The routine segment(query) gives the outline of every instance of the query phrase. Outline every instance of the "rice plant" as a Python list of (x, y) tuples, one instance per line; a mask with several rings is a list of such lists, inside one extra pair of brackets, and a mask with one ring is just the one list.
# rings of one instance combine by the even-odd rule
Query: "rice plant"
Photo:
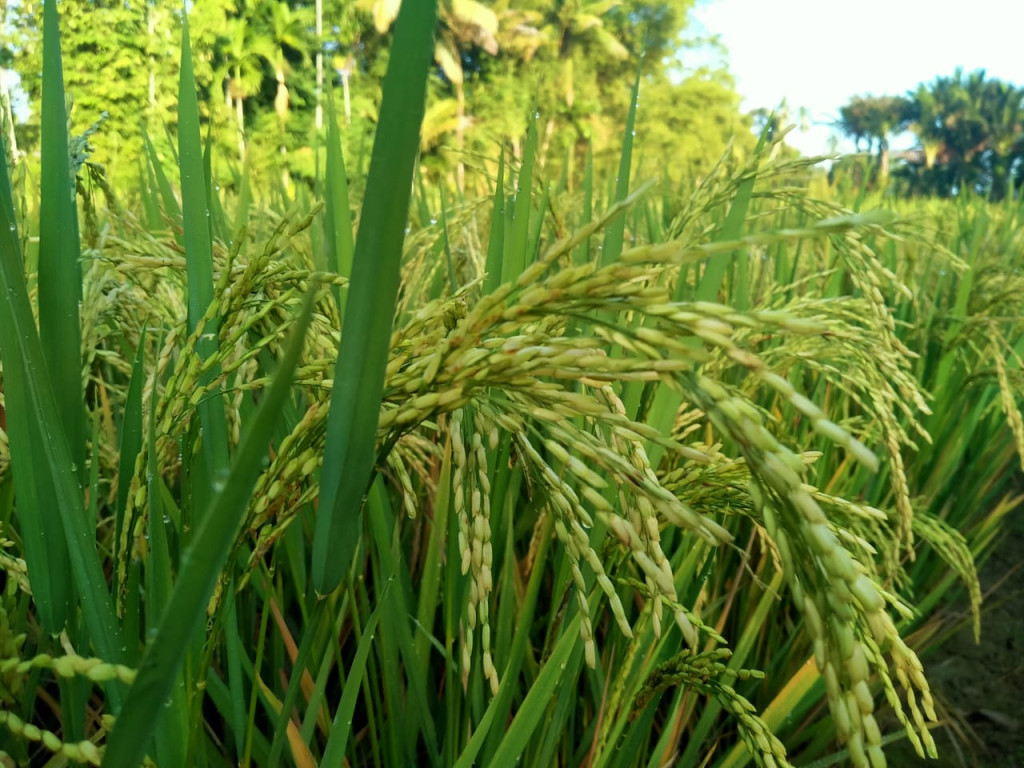
[[(849, 210), (791, 185), (815, 160), (783, 160), (777, 136), (746, 157), (730, 153), (700, 184), (660, 197), (632, 178), (632, 124), (627, 124), (614, 188), (586, 168), (578, 192), (550, 194), (534, 131), (518, 157), (495, 157), (495, 187), (479, 201), (414, 179), (434, 8), (402, 4), (364, 196), (350, 200), (333, 109), (328, 109), (323, 200), (282, 207), (217, 193), (200, 131), (187, 30), (182, 43), (177, 179), (148, 150), (138, 210), (119, 204), (103, 175), (68, 151), (84, 142), (68, 136), (54, 4), (46, 4), (47, 125), (39, 199), (6, 146), (0, 190), (2, 408), (0, 426), (0, 714), (6, 758), (24, 766), (58, 758), (103, 766), (282, 765), (742, 765), (781, 766), (830, 754), (858, 766), (885, 766), (884, 743), (895, 732), (932, 756), (937, 712), (918, 654), (905, 638), (957, 577), (980, 602), (974, 561), (1018, 502), (1003, 479), (1024, 445), (1018, 402), (1021, 345), (1016, 274), (998, 254), (1013, 243), (1017, 210), (990, 231), (987, 207), (963, 208), (955, 235), (917, 210)], [(87, 173), (106, 197), (80, 200), (86, 232), (80, 236), (74, 187)]]

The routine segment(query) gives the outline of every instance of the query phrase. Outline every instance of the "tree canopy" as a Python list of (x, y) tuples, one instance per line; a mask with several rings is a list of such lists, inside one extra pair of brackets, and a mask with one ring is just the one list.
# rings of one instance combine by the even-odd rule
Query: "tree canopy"
[(841, 131), (852, 139), (859, 150), (862, 141), (868, 141), (868, 152), (877, 147), (880, 184), (887, 178), (888, 143), (891, 136), (905, 130), (912, 131), (917, 141), (916, 150), (903, 154), (896, 175), (903, 188), (912, 193), (948, 196), (970, 190), (1000, 200), (1024, 182), (1024, 89), (987, 76), (983, 69), (967, 74), (958, 68), (952, 76), (936, 78), (933, 82), (920, 85), (904, 96), (856, 97), (841, 109), (837, 124)]
[[(445, 0), (441, 5), (422, 150), (425, 167), (446, 171), (481, 156), (493, 158), (499, 142), (523, 136), (532, 110), (540, 116), (541, 141), (549, 159), (582, 158), (581, 146), (591, 143), (600, 162), (600, 149), (620, 140), (632, 84), (642, 58), (643, 80), (637, 130), (650, 134), (643, 146), (667, 159), (658, 165), (676, 176), (699, 174), (714, 165), (736, 132), (740, 148), (751, 148), (750, 119), (742, 115), (733, 83), (724, 71), (702, 70), (683, 77), (673, 70), (673, 57), (681, 45), (692, 0), (530, 0)], [(324, 0), (319, 21), (312, 0), (206, 0), (192, 5), (189, 17), (203, 120), (213, 125), (219, 156), (235, 162), (255, 153), (263, 167), (278, 166), (294, 177), (312, 178), (314, 136), (321, 124), (316, 109), (332, 90), (347, 154), (358, 165), (374, 130), (391, 28), (401, 0)], [(60, 7), (67, 90), (75, 100), (73, 123), (78, 133), (105, 113), (110, 116), (91, 141), (98, 162), (135, 164), (142, 151), (142, 128), (158, 148), (169, 151), (174, 130), (173, 95), (176, 91), (181, 4), (164, 0), (128, 4), (103, 0), (64, 0)], [(33, 107), (29, 120), (19, 128), (21, 146), (31, 150), (39, 118), (41, 1), (26, 0), (8, 8), (9, 58)]]

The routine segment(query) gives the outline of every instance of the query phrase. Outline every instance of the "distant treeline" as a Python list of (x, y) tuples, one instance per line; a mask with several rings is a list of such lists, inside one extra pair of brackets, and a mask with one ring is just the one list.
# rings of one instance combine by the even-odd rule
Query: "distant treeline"
[[(839, 128), (854, 141), (859, 152), (865, 147), (873, 159), (866, 168), (862, 158), (850, 158), (837, 165), (836, 172), (846, 169), (859, 176), (867, 171), (870, 184), (883, 187), (891, 182), (900, 192), (947, 197), (967, 190), (999, 200), (1019, 189), (1024, 181), (1024, 89), (990, 77), (982, 70), (967, 74), (958, 69), (952, 77), (941, 77), (902, 96), (857, 96), (840, 110)], [(889, 142), (892, 137), (908, 130), (917, 137), (917, 147), (909, 151), (890, 153)]]

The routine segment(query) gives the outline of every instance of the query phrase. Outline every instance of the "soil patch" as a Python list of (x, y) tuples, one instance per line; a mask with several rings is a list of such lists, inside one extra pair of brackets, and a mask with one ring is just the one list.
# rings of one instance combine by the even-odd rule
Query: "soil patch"
[[(1024, 768), (1024, 513), (1020, 508), (1011, 513), (1006, 523), (1006, 533), (979, 573), (985, 601), (983, 608), (981, 642), (976, 644), (968, 620), (950, 639), (922, 659), (936, 698), (938, 712), (945, 725), (933, 733), (941, 758), (937, 761), (919, 759), (906, 741), (886, 748), (889, 765), (938, 768)], [(967, 616), (966, 598), (952, 610)]]

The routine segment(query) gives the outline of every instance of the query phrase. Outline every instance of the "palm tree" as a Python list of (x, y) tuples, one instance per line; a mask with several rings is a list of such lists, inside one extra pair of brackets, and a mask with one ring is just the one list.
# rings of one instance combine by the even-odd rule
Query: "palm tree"
[(224, 84), (225, 103), (229, 111), (233, 109), (239, 134), (238, 138), (240, 158), (245, 159), (245, 130), (244, 101), (258, 92), (264, 76), (264, 65), (274, 62), (280, 50), (265, 30), (249, 22), (254, 17), (242, 6), (238, 17), (229, 20), (226, 34), (221, 46), (222, 61), (215, 78)]
[(566, 106), (571, 109), (575, 102), (576, 85), (574, 59), (595, 47), (603, 54), (620, 61), (629, 57), (629, 50), (605, 25), (605, 18), (621, 4), (616, 0), (558, 0), (543, 10), (510, 10), (503, 14), (503, 32), (502, 41), (509, 50), (528, 62), (538, 51), (547, 50), (553, 52), (559, 63), (559, 92)]
[(294, 9), (282, 0), (272, 0), (264, 6), (266, 12), (265, 29), (276, 49), (270, 60), (277, 84), (277, 93), (275, 99), (275, 111), (283, 131), (289, 115), (290, 98), (286, 79), (291, 69), (286, 53), (290, 51), (304, 60), (310, 45), (308, 34), (309, 24), (308, 9), (304, 7)]
[(291, 100), (287, 83), (287, 77), (291, 68), (287, 54), (297, 55), (300, 59), (305, 60), (310, 43), (308, 35), (309, 25), (308, 8), (292, 9), (284, 0), (271, 0), (263, 6), (265, 30), (274, 44), (275, 51), (271, 61), (277, 85), (274, 106), (278, 121), (280, 136), (280, 152), (282, 159), (282, 181), (286, 189), (289, 185), (290, 177), (285, 159), (287, 155), (286, 130)]
[[(434, 59), (454, 89), (456, 101), (454, 121), (445, 121), (444, 126), (454, 128), (459, 158), (456, 169), (458, 185), (462, 186), (464, 175), (464, 165), (461, 158), (464, 141), (464, 132), (469, 122), (465, 114), (464, 71), (462, 57), (464, 48), (475, 46), (493, 56), (498, 55), (498, 18), (494, 11), (475, 0), (442, 0), (439, 6), (438, 30), (435, 39)], [(373, 7), (374, 23), (379, 32), (384, 32), (390, 28), (399, 11), (401, 0), (376, 0)], [(435, 108), (434, 112), (443, 113), (444, 109), (439, 110)], [(424, 131), (429, 134), (438, 131)]]
[(854, 140), (856, 148), (859, 152), (861, 140), (867, 139), (869, 152), (877, 145), (877, 158), (878, 182), (881, 187), (885, 187), (889, 174), (889, 140), (892, 135), (907, 129), (914, 117), (912, 103), (904, 97), (882, 96), (883, 97), (856, 96), (846, 105), (840, 108), (840, 117), (836, 124), (841, 131)]
[(981, 97), (981, 113), (987, 124), (989, 135), (980, 159), (985, 177), (985, 184), (993, 200), (1000, 200), (1008, 193), (1012, 178), (1013, 168), (1024, 156), (1024, 90), (998, 80), (990, 80), (985, 83)]

